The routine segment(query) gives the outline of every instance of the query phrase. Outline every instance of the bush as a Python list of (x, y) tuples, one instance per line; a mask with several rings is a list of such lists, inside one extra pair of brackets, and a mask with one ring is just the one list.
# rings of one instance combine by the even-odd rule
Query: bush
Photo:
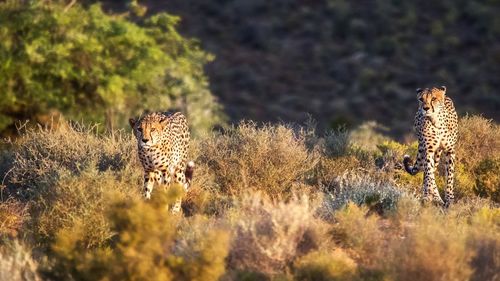
[(241, 204), (229, 218), (234, 221), (235, 227), (234, 239), (232, 244), (228, 262), (230, 268), (242, 271), (253, 272), (259, 272), (269, 276), (283, 272), (287, 265), (292, 262), (298, 256), (327, 246), (329, 242), (325, 237), (327, 229), (324, 223), (314, 217), (315, 208), (313, 203), (305, 196), (301, 198), (292, 197), (289, 202), (278, 202), (274, 204), (268, 199), (257, 194), (243, 198)]
[(486, 159), (479, 163), (477, 167), (474, 171), (476, 175), (476, 188), (475, 190), (477, 194), (483, 197), (491, 198), (495, 202), (500, 203), (500, 158), (495, 159)]
[(389, 264), (389, 271), (394, 273), (395, 280), (468, 280), (473, 271), (469, 264), (473, 253), (467, 248), (467, 224), (459, 218), (455, 218), (451, 215), (441, 215), (438, 210), (431, 208), (421, 210), (417, 220), (413, 226), (408, 225), (404, 234), (404, 239), (394, 240), (391, 245), (394, 260)]
[(36, 129), (29, 129), (21, 133), (21, 137), (15, 140), (14, 161), (12, 165), (12, 172), (9, 176), (10, 181), (16, 189), (16, 193), (22, 195), (27, 199), (49, 188), (59, 180), (61, 174), (68, 173), (77, 175), (86, 168), (92, 168), (98, 171), (105, 171), (110, 170), (118, 173), (123, 171), (124, 176), (130, 175), (130, 177), (124, 177), (124, 181), (135, 181), (139, 175), (136, 169), (139, 165), (136, 149), (132, 135), (122, 132), (106, 135), (98, 135), (96, 126), (88, 126), (60, 121), (48, 127), (40, 127)]
[(385, 142), (391, 140), (385, 135), (388, 131), (388, 129), (374, 121), (369, 121), (363, 123), (349, 133), (349, 138), (353, 145), (360, 148), (364, 150), (373, 151), (377, 151), (377, 145)]
[(155, 196), (154, 201), (148, 204), (139, 199), (125, 200), (117, 196), (112, 196), (117, 199), (111, 206), (107, 214), (111, 230), (114, 234), (113, 241), (108, 241), (109, 246), (98, 248), (88, 248), (83, 240), (86, 232), (82, 226), (82, 221), (75, 223), (73, 227), (60, 230), (52, 247), (55, 259), (55, 269), (51, 272), (56, 278), (63, 279), (73, 278), (77, 280), (152, 280), (171, 280), (174, 274), (168, 264), (173, 261), (168, 258), (169, 249), (173, 244), (177, 220), (166, 212), (165, 205), (160, 204), (162, 198)]
[(176, 197), (171, 193), (159, 192), (149, 203), (137, 198), (125, 199), (115, 195), (115, 201), (111, 206), (106, 215), (115, 234), (106, 247), (102, 247), (94, 249), (85, 247), (81, 240), (83, 236), (81, 224), (77, 224), (71, 229), (64, 229), (59, 232), (52, 249), (54, 253), (55, 261), (54, 269), (51, 273), (57, 278), (73, 278), (77, 280), (216, 280), (224, 273), (224, 261), (229, 243), (229, 234), (224, 230), (210, 229), (202, 235), (198, 233), (197, 239), (190, 242), (191, 248), (187, 250), (177, 247), (177, 254), (175, 250), (176, 241), (190, 241), (182, 237), (178, 237), (177, 229), (180, 219), (166, 211), (166, 205), (174, 202)]
[(142, 179), (140, 169), (132, 139), (118, 132), (113, 135), (99, 136), (92, 128), (74, 124), (70, 126), (62, 121), (51, 127), (26, 130), (14, 144), (14, 160), (11, 172), (8, 176), (10, 195), (20, 202), (25, 201), (29, 202), (29, 232), (39, 242), (45, 246), (52, 241), (59, 230), (70, 228), (76, 221), (84, 220), (82, 227), (85, 232), (84, 244), (88, 247), (99, 245), (108, 239), (112, 234), (103, 213), (108, 204), (107, 193), (116, 192), (128, 198), (138, 197)]
[(343, 251), (339, 249), (337, 249), (330, 253), (323, 251), (318, 251), (312, 252), (297, 260), (294, 265), (295, 268), (294, 273), (294, 279), (302, 281), (333, 281), (337, 280), (341, 281), (354, 280), (358, 280), (356, 272), (357, 266), (355, 262)]
[[(459, 135), (456, 148), (457, 158), (457, 162), (462, 164), (469, 170), (473, 169), (478, 166), (481, 161), (491, 157), (500, 155), (500, 126), (487, 119), (477, 115), (461, 117), (459, 123)], [(475, 157), (470, 157), (472, 152)]]
[(111, 194), (129, 199), (140, 198), (139, 190), (140, 182), (128, 182), (118, 178), (110, 172), (99, 173), (94, 168), (88, 168), (76, 176), (69, 174), (62, 174), (57, 182), (46, 191), (40, 193), (33, 201), (30, 212), (32, 217), (30, 222), (34, 236), (40, 242), (52, 242), (57, 233), (64, 229), (71, 229), (75, 223), (79, 223), (81, 232), (80, 242), (87, 248), (103, 245), (113, 236), (113, 232), (105, 215), (105, 211), (109, 207)]
[(28, 211), (27, 213), (28, 206), (12, 199), (8, 199), (0, 203), (0, 237), (7, 236), (17, 236), (17, 235), (23, 224), (28, 218)]
[(389, 183), (376, 180), (367, 175), (354, 172), (347, 172), (342, 176), (337, 178), (335, 182), (335, 189), (327, 193), (323, 206), (324, 215), (328, 216), (338, 210), (343, 208), (351, 202), (360, 206), (363, 205), (367, 206), (372, 211), (382, 214), (395, 208), (398, 202), (401, 197), (407, 196), (403, 190)]
[(185, 263), (179, 270), (179, 277), (182, 280), (218, 280), (225, 273), (226, 265), (225, 261), (228, 254), (231, 238), (226, 226), (220, 225), (213, 219), (202, 216), (196, 216), (192, 218), (183, 221), (177, 234), (176, 242), (174, 248), (173, 253), (181, 258)]
[(500, 273), (496, 269), (500, 268), (500, 242), (498, 235), (500, 228), (500, 208), (483, 207), (472, 214), (471, 225), (468, 241), (468, 246), (473, 253), (473, 257), (470, 263), (474, 271), (470, 279), (476, 281), (483, 280), (496, 280), (500, 279)]
[(289, 127), (284, 125), (272, 126), (266, 125), (259, 129), (253, 122), (241, 123), (236, 127), (231, 128), (224, 134), (211, 136), (201, 140), (199, 147), (203, 147), (196, 162), (208, 166), (214, 177), (214, 181), (217, 186), (217, 192), (230, 195), (237, 195), (249, 190), (261, 190), (273, 198), (283, 196), (287, 197), (294, 186), (298, 183), (304, 182), (308, 173), (313, 169), (318, 161), (319, 155), (313, 151), (309, 151), (305, 143), (306, 135), (303, 131), (297, 133)]
[[(457, 154), (456, 189), (459, 196), (470, 196), (474, 194), (484, 196), (494, 196), (495, 189), (498, 189), (498, 183), (495, 188), (495, 174), (498, 174), (499, 168), (495, 166), (496, 160), (500, 158), (500, 126), (487, 119), (480, 116), (467, 116), (459, 119), (459, 137), (456, 148)], [(472, 152), (475, 157), (470, 157)]]
[[(259, 128), (246, 122), (223, 135), (211, 135), (194, 140), (190, 156), (198, 161), (193, 184), (183, 205), (189, 216), (174, 216), (167, 211), (167, 204), (182, 194), (181, 188), (156, 189), (152, 200), (144, 201), (139, 194), (142, 183), (141, 171), (132, 137), (118, 132), (113, 135), (99, 134), (85, 126), (58, 123), (58, 127), (25, 130), (17, 141), (7, 144), (12, 150), (2, 155), (7, 187), (3, 191), (0, 207), (3, 259), (9, 263), (0, 274), (24, 272), (26, 263), (12, 261), (8, 246), (19, 238), (37, 254), (34, 263), (44, 278), (58, 280), (329, 280), (423, 280), (496, 280), (500, 247), (500, 215), (493, 199), (495, 194), (497, 162), (490, 156), (476, 163), (476, 169), (466, 171), (490, 198), (466, 196), (446, 210), (430, 206), (422, 207), (418, 199), (407, 192), (396, 172), (378, 168), (355, 149), (340, 150), (343, 136), (331, 136), (323, 140), (304, 130), (295, 131), (284, 125)], [(400, 154), (412, 147), (387, 142), (378, 147), (383, 156)], [(19, 250), (28, 259), (32, 251)], [(253, 184), (240, 185), (245, 181)]]
[(33, 119), (46, 124), (47, 115), (59, 111), (74, 119), (92, 121), (106, 122), (108, 129), (126, 127), (129, 115), (139, 114), (143, 110), (164, 110), (182, 107), (188, 113), (188, 118), (195, 132), (206, 130), (220, 121), (220, 110), (209, 90), (202, 67), (213, 58), (201, 50), (195, 41), (183, 38), (176, 30), (179, 18), (163, 13), (142, 20), (141, 27), (126, 16), (107, 15), (98, 3), (85, 8), (78, 3), (70, 7), (60, 1), (3, 1), (0, 5), (1, 44), (0, 53), (5, 63), (0, 80), (0, 87), (5, 90), (0, 106), (0, 132), (13, 125), (16, 119)]
[(352, 249), (355, 253), (356, 258), (361, 262), (364, 267), (370, 268), (379, 266), (382, 261), (378, 259), (383, 256), (385, 239), (384, 234), (380, 228), (380, 219), (377, 215), (368, 215), (369, 209), (365, 206), (358, 207), (356, 204), (350, 203), (344, 209), (337, 212), (334, 217), (336, 223), (333, 229), (334, 238), (341, 246)]

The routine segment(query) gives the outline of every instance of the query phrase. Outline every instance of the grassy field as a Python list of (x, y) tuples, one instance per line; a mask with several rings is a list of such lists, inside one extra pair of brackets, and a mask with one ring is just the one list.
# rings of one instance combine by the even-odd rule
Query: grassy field
[[(142, 172), (136, 153), (135, 141), (129, 131), (116, 131), (108, 135), (98, 134), (93, 126), (58, 122), (49, 127), (25, 130), (16, 141), (2, 143), (0, 171), (3, 178), (0, 197), (0, 280), (482, 280), (500, 280), (500, 132), (500, 126), (478, 116), (461, 117), (456, 182), (457, 203), (448, 209), (422, 205), (419, 200), (422, 175), (411, 177), (399, 168), (404, 154), (416, 155), (416, 143), (399, 143), (377, 133), (367, 124), (352, 131), (334, 131), (319, 136), (313, 125), (299, 126), (286, 124), (258, 125), (247, 121), (222, 132), (205, 135), (192, 141), (190, 154), (196, 165), (193, 187), (184, 195), (176, 186), (169, 189), (156, 188), (150, 201), (141, 199)], [(184, 215), (171, 215), (165, 206), (182, 195)], [(443, 187), (441, 176), (437, 183)]]

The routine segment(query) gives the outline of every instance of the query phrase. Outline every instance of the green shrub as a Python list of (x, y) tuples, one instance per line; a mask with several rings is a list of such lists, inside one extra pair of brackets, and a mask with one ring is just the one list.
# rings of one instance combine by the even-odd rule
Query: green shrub
[(54, 270), (50, 273), (56, 278), (73, 278), (77, 280), (217, 280), (224, 272), (224, 260), (226, 256), (229, 243), (229, 235), (227, 231), (211, 229), (203, 233), (198, 233), (197, 240), (191, 241), (189, 250), (175, 249), (177, 241), (187, 241), (182, 237), (178, 237), (177, 228), (181, 219), (169, 213), (165, 206), (175, 201), (174, 193), (159, 192), (148, 202), (135, 198), (127, 199), (117, 194), (106, 215), (114, 234), (105, 247), (93, 248), (86, 248), (82, 240), (85, 233), (82, 229), (82, 224), (76, 223), (73, 228), (60, 230), (52, 247), (55, 261)]
[(365, 122), (356, 128), (352, 130), (349, 134), (349, 139), (351, 143), (355, 146), (368, 151), (376, 151), (378, 147), (376, 147), (380, 144), (390, 140), (384, 133), (387, 133), (388, 129), (382, 126), (374, 121)]
[(481, 196), (490, 198), (495, 202), (500, 203), (500, 158), (495, 159), (486, 159), (479, 163), (475, 171), (476, 179), (476, 193)]
[(188, 119), (195, 132), (206, 130), (220, 121), (220, 110), (209, 90), (203, 67), (213, 57), (201, 50), (195, 41), (183, 38), (175, 29), (180, 18), (163, 13), (144, 18), (140, 26), (126, 16), (110, 15), (104, 12), (98, 3), (85, 8), (78, 3), (69, 8), (61, 1), (8, 1), (0, 2), (0, 17), (1, 33), (0, 55), (5, 63), (0, 76), (0, 87), (4, 89), (0, 107), (0, 131), (4, 131), (8, 126), (12, 127), (16, 119), (33, 119), (46, 124), (46, 116), (57, 110), (74, 119), (101, 122), (106, 121), (107, 129), (125, 127), (129, 116), (139, 114), (143, 110), (163, 110), (182, 107), (188, 113)]
[(173, 244), (177, 220), (168, 214), (164, 204), (160, 204), (159, 196), (155, 196), (153, 202), (148, 204), (139, 199), (126, 200), (114, 195), (113, 197), (118, 198), (111, 206), (106, 216), (111, 224), (110, 228), (113, 234), (113, 240), (108, 241), (108, 247), (88, 248), (84, 242), (86, 232), (83, 226), (83, 221), (74, 224), (73, 227), (60, 230), (52, 247), (55, 259), (55, 269), (51, 272), (57, 278), (67, 279), (69, 277), (79, 280), (172, 280), (173, 273), (168, 263), (175, 262), (166, 255), (171, 251), (167, 251)]

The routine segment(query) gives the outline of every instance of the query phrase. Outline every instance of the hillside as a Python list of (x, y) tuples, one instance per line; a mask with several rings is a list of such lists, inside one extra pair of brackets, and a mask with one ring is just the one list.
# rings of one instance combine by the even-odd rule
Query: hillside
[(216, 58), (206, 69), (212, 91), (221, 101), (232, 120), (249, 119), (259, 121), (284, 121), (303, 122), (309, 113), (317, 120), (320, 129), (334, 127), (340, 124), (357, 125), (366, 120), (375, 120), (388, 127), (390, 132), (400, 137), (409, 132), (415, 106), (414, 88), (446, 85), (460, 113), (482, 113), (485, 117), (500, 120), (500, 79), (500, 4), (496, 1), (483, 0), (408, 1), (365, 1), (325, 0), (303, 1), (291, 0), (269, 1), (262, 0), (206, 1), (147, 1), (139, 1), (147, 6), (151, 15), (162, 9), (182, 17), (180, 29), (184, 35), (199, 39), (204, 49), (214, 54)]

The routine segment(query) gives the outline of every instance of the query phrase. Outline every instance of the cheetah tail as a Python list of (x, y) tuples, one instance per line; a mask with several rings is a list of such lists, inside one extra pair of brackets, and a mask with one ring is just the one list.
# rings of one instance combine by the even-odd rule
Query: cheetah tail
[(185, 173), (186, 182), (190, 185), (192, 180), (194, 171), (195, 163), (193, 161), (189, 161), (186, 168)]
[(416, 160), (415, 164), (412, 166), (410, 165), (411, 159), (409, 155), (405, 155), (403, 161), (404, 167), (406, 171), (407, 172), (412, 175), (416, 175), (419, 171), (419, 166)]

